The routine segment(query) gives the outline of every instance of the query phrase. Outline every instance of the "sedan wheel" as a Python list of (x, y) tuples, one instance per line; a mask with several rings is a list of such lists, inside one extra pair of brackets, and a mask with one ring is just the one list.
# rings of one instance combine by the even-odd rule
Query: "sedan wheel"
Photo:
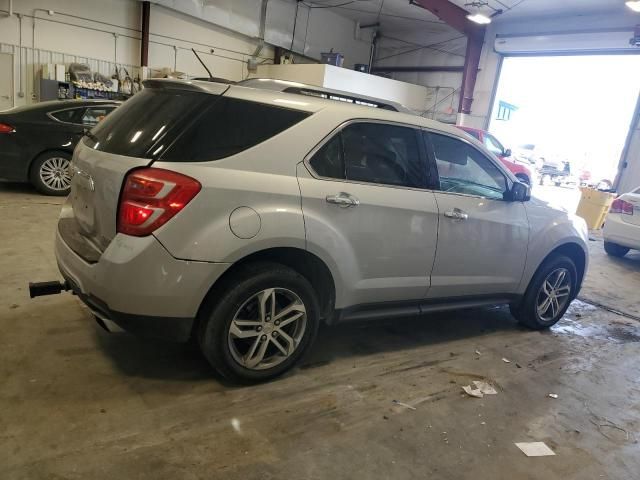
[(305, 332), (306, 326), (306, 310), (304, 304), (298, 295), (289, 290), (281, 288), (269, 288), (261, 291), (252, 296), (241, 306), (235, 314), (230, 326), (228, 336), (229, 348), (232, 356), (236, 362), (247, 369), (256, 370), (268, 369), (276, 366), (288, 359), (297, 349)]
[(65, 191), (70, 188), (71, 180), (69, 169), (70, 162), (66, 158), (58, 157), (51, 157), (42, 163), (39, 174), (42, 181), (48, 188), (57, 191)]
[(69, 193), (71, 185), (71, 174), (70, 169), (71, 155), (66, 152), (60, 151), (50, 151), (42, 154), (35, 159), (31, 165), (30, 170), (30, 180), (37, 190), (46, 195), (51, 195), (64, 196)]

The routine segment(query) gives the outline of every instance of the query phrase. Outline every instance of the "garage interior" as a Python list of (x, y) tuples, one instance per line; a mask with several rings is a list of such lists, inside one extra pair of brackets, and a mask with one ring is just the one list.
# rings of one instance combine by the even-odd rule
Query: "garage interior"
[[(69, 293), (30, 300), (28, 282), (59, 278), (53, 238), (64, 198), (40, 195), (31, 185), (1, 181), (0, 186), (0, 440), (0, 479), (215, 478), (237, 479), (292, 478), (637, 479), (640, 468), (640, 301), (640, 251), (634, 250), (620, 258), (605, 254), (600, 224), (589, 232), (590, 265), (580, 294), (560, 322), (547, 331), (530, 331), (518, 325), (506, 306), (439, 313), (405, 320), (389, 319), (322, 326), (317, 341), (300, 366), (277, 380), (253, 386), (235, 386), (214, 374), (204, 358), (189, 345), (151, 341), (123, 333), (107, 333), (97, 325), (90, 310)], [(508, 123), (524, 111), (500, 96), (500, 77), (506, 61), (531, 57), (626, 57), (640, 60), (640, 2), (617, 0), (303, 0), (46, 0), (4, 0), (0, 2), (0, 111), (60, 98), (104, 98), (123, 100), (138, 93), (141, 79), (160, 77), (189, 79), (213, 76), (231, 81), (267, 77), (305, 83), (403, 103), (425, 118), (509, 135)], [(582, 101), (599, 126), (606, 112), (623, 112), (629, 118), (615, 119), (617, 146), (608, 159), (594, 154), (587, 170), (596, 170), (599, 161), (612, 165), (608, 199), (640, 187), (640, 105), (637, 92), (613, 100), (614, 77), (587, 96), (581, 87), (563, 89), (568, 104)], [(533, 182), (532, 195), (576, 211), (586, 178), (578, 178), (573, 186), (544, 172)], [(82, 65), (111, 83), (74, 84), (69, 75), (70, 64)], [(498, 393), (474, 399), (461, 388), (475, 381), (490, 381)], [(555, 455), (528, 458), (515, 443), (544, 442)], [(553, 101), (547, 115), (572, 120), (571, 111)], [(632, 68), (611, 73), (618, 76), (636, 72)], [(585, 139), (598, 133), (585, 130)]]

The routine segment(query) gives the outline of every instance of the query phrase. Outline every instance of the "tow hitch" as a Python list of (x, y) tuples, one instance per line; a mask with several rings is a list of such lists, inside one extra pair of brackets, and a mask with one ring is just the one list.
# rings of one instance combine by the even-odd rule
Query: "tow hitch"
[(59, 294), (64, 291), (72, 290), (68, 282), (52, 281), (48, 281), (46, 282), (29, 282), (29, 290), (30, 298), (33, 298), (41, 296)]

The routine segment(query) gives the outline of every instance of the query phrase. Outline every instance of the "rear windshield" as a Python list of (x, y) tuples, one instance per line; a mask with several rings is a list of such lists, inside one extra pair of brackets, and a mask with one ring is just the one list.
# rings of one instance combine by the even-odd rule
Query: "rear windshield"
[(198, 92), (175, 90), (161, 90), (148, 88), (137, 94), (116, 110), (91, 131), (84, 141), (89, 147), (109, 153), (142, 158), (160, 158), (164, 161), (200, 162), (224, 158), (256, 145), (294, 125), (309, 115), (310, 113), (227, 97)]

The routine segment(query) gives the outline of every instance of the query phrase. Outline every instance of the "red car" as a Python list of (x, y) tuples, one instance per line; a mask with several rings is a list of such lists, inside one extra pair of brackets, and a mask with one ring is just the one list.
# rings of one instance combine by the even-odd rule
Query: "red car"
[(532, 178), (531, 171), (525, 166), (509, 160), (511, 153), (511, 149), (505, 149), (503, 146), (493, 135), (486, 131), (464, 126), (456, 126), (478, 140), (490, 151), (495, 154), (506, 167), (521, 181), (530, 186), (532, 185)]

